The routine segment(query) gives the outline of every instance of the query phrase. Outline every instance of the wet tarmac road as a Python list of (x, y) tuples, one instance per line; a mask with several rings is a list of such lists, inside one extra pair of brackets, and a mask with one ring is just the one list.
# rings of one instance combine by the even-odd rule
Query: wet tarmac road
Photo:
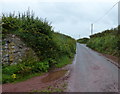
[(71, 92), (118, 92), (118, 70), (117, 66), (116, 66), (109, 61), (98, 53), (90, 49), (84, 45), (77, 43), (77, 52), (75, 58), (75, 59), (72, 66), (73, 70), (71, 74), (71, 75), (68, 86), (68, 91)]

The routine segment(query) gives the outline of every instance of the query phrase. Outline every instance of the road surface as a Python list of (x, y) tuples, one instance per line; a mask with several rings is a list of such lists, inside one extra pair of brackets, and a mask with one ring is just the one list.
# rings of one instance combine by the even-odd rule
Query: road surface
[(77, 49), (74, 63), (73, 64), (73, 70), (71, 74), (68, 90), (70, 92), (118, 92), (118, 68), (104, 57), (102, 56), (98, 53), (94, 51), (82, 44), (77, 43)]

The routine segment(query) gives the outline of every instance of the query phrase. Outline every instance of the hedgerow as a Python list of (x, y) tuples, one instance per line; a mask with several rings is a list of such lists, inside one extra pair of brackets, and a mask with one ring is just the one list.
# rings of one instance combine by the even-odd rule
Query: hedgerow
[[(50, 69), (57, 66), (57, 63), (59, 66), (61, 62), (59, 62), (64, 56), (70, 59), (73, 58), (75, 51), (76, 45), (76, 41), (72, 38), (68, 36), (59, 33), (55, 33), (50, 23), (45, 19), (44, 20), (40, 18), (34, 16), (34, 13), (31, 13), (29, 10), (25, 13), (19, 13), (17, 16), (15, 13), (5, 14), (2, 15), (2, 19), (3, 23), (2, 27), (3, 33), (2, 31), (3, 39), (8, 36), (6, 35), (9, 34), (13, 34), (20, 37), (21, 40), (36, 53), (36, 54), (38, 58), (37, 62), (33, 57), (26, 57), (23, 61), (18, 63), (17, 65), (5, 66), (3, 64), (3, 83), (12, 82), (17, 79), (19, 79), (22, 77), (26, 76), (26, 74), (30, 74), (40, 72), (46, 72)], [(14, 74), (18, 75), (16, 76), (18, 77), (13, 80), (10, 76)], [(63, 66), (66, 65), (66, 61), (65, 64), (62, 63)], [(31, 60), (33, 58), (32, 62)], [(12, 70), (13, 68), (14, 70), (14, 71)], [(10, 82), (9, 80), (10, 77)]]
[(120, 36), (119, 31), (120, 25), (118, 28), (110, 29), (111, 30), (106, 30), (100, 33), (95, 34), (90, 36), (90, 40), (87, 42), (87, 46), (95, 50), (103, 53), (108, 54), (119, 57), (120, 51), (119, 43), (120, 41)]

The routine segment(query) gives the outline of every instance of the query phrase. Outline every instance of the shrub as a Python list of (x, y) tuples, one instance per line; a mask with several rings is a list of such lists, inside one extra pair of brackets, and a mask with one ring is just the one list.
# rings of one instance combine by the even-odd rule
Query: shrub
[[(62, 59), (61, 55), (62, 57), (67, 56), (67, 60), (72, 58), (74, 55), (76, 47), (76, 41), (72, 38), (63, 34), (57, 33), (54, 32), (50, 23), (45, 20), (37, 18), (39, 17), (34, 17), (34, 16), (35, 15), (28, 10), (27, 12), (22, 14), (20, 13), (17, 15), (11, 13), (8, 15), (3, 14), (2, 19), (3, 23), (4, 21), (3, 28), (3, 36), (4, 34), (3, 40), (7, 35), (8, 34), (13, 34), (17, 36), (30, 48), (35, 52), (37, 59), (37, 60), (35, 60), (36, 58), (32, 55), (30, 55), (30, 53), (20, 62), (16, 65), (14, 65), (8, 66), (4, 65), (3, 70), (3, 81), (4, 83), (11, 82), (15, 81), (15, 80), (24, 78), (24, 77), (33, 73), (46, 72), (50, 70), (48, 69), (55, 67), (56, 64), (61, 63), (59, 59)], [(15, 74), (17, 75), (17, 79), (14, 79), (14, 80), (9, 76), (12, 75)], [(66, 65), (66, 62), (65, 62), (61, 64), (62, 66)], [(9, 81), (6, 81), (7, 80)]]
[(118, 56), (118, 51), (119, 53), (118, 48), (118, 43), (119, 37), (118, 36), (120, 35), (117, 35), (117, 29), (115, 28), (116, 29), (106, 30), (100, 33), (95, 34), (90, 36), (90, 40), (87, 42), (87, 46), (93, 49), (103, 53), (112, 55), (117, 56)]
[(86, 44), (89, 40), (89, 38), (80, 38), (82, 39), (78, 39), (77, 42), (84, 44)]

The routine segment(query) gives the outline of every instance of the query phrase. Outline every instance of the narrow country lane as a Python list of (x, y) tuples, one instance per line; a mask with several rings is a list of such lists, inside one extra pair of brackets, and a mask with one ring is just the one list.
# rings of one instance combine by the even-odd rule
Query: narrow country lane
[(117, 66), (116, 66), (110, 62), (98, 53), (90, 49), (84, 45), (77, 43), (77, 52), (75, 58), (75, 60), (73, 64), (73, 71), (72, 71), (68, 87), (68, 91), (71, 92), (118, 92), (118, 70)]

